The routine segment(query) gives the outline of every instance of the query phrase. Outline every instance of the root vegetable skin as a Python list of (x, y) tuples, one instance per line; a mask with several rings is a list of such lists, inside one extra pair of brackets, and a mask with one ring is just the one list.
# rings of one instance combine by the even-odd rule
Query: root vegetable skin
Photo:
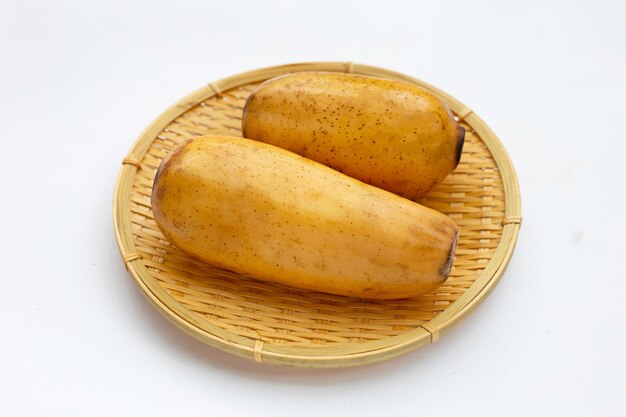
[(442, 284), (448, 277), (458, 235), (457, 226), (447, 216), (396, 195), (363, 183), (318, 163), (279, 148), (252, 140), (221, 136), (207, 136), (192, 140), (175, 149), (162, 163), (156, 175), (152, 196), (152, 205), (156, 222), (167, 238), (180, 249), (208, 263), (261, 279), (328, 293), (376, 299), (402, 298), (422, 294)]
[(246, 101), (241, 129), (245, 137), (275, 145), (307, 157), (369, 184), (411, 199), (419, 197), (445, 178), (458, 164), (463, 146), (465, 131), (456, 121), (447, 106), (431, 93), (414, 85), (397, 81), (352, 74), (301, 72), (287, 75), (268, 80), (257, 88)]

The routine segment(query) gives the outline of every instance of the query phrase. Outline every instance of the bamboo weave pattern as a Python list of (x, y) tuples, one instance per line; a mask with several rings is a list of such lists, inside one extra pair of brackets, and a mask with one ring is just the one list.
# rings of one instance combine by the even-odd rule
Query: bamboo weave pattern
[(200, 318), (235, 334), (265, 343), (295, 346), (338, 346), (388, 338), (413, 329), (433, 319), (468, 289), (490, 260), (501, 238), (504, 219), (504, 198), (502, 181), (498, 169), (487, 148), (469, 125), (462, 123), (467, 132), (464, 150), (459, 166), (450, 176), (419, 202), (451, 217), (462, 229), (451, 276), (444, 286), (428, 294), (412, 299), (388, 301), (371, 301), (304, 291), (275, 284), (265, 283), (213, 267), (188, 256), (174, 247), (164, 238), (153, 219), (150, 204), (152, 182), (161, 160), (176, 146), (186, 139), (205, 134), (224, 134), (240, 136), (241, 116), (245, 101), (258, 82), (223, 91), (193, 107), (168, 125), (155, 139), (142, 159), (133, 183), (130, 210), (136, 249), (155, 281), (177, 301)]

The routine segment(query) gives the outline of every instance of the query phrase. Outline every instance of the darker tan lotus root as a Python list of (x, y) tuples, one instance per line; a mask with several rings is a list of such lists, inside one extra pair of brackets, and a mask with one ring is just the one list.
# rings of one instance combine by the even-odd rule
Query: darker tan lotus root
[(244, 108), (242, 131), (244, 136), (281, 147), (326, 165), (364, 182), (411, 199), (421, 196), (446, 177), (459, 163), (466, 132), (456, 121), (447, 106), (430, 92), (417, 86), (398, 81), (352, 74), (320, 72), (300, 72), (271, 79), (258, 87), (249, 97)]

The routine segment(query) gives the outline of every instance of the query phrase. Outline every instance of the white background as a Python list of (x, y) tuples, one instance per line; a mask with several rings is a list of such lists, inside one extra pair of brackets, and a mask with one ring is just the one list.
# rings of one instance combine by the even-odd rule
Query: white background
[[(421, 2), (227, 1), (166, 2), (0, 1), (0, 277), (0, 416), (223, 415), (321, 416), (452, 415), (477, 416), (513, 415), (626, 416), (626, 362), (625, 175), (621, 165), (626, 154), (624, 116), (626, 109), (626, 3), (618, 1)], [(142, 129), (174, 101), (213, 80), (263, 66), (315, 60), (355, 61), (408, 73), (447, 91), (475, 110), (497, 133), (512, 157), (521, 185), (524, 221), (514, 257), (499, 286), (475, 313), (437, 343), (385, 363), (342, 370), (303, 370), (256, 364), (209, 348), (170, 325), (148, 304), (123, 267), (114, 238), (111, 208), (114, 183), (123, 158)]]

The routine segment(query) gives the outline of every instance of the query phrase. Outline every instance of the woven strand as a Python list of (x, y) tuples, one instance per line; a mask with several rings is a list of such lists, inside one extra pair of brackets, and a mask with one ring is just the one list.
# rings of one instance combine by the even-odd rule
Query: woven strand
[(141, 164), (138, 160), (134, 158), (129, 156), (130, 157), (125, 157), (122, 162), (122, 164), (126, 164), (135, 166), (138, 169), (142, 169)]
[(346, 72), (349, 73), (354, 73), (354, 66), (353, 62), (346, 62)]
[(222, 92), (218, 85), (214, 83), (210, 83), (209, 85), (213, 91), (214, 91), (216, 96), (220, 98), (222, 97)]
[(439, 330), (431, 326), (427, 323), (424, 323), (420, 326), (423, 328), (431, 334), (431, 343), (434, 343), (439, 340), (439, 336), (440, 336)]
[(262, 350), (264, 343), (264, 342), (258, 339), (254, 341), (253, 350), (253, 357), (256, 363), (262, 363)]
[(132, 261), (143, 258), (143, 255), (139, 253), (135, 252), (131, 253), (124, 255), (123, 254), (123, 258), (126, 270), (128, 271), (129, 265)]
[(127, 263), (137, 259), (141, 259), (144, 257), (139, 253), (134, 252), (136, 253), (132, 253), (124, 255), (123, 256), (124, 262)]
[(509, 224), (521, 224), (522, 220), (520, 216), (509, 216), (504, 219), (503, 222), (504, 225)]
[(465, 107), (460, 111), (458, 113), (458, 117), (459, 121), (461, 121), (465, 119), (471, 114), (473, 113), (473, 110), (467, 107)]

